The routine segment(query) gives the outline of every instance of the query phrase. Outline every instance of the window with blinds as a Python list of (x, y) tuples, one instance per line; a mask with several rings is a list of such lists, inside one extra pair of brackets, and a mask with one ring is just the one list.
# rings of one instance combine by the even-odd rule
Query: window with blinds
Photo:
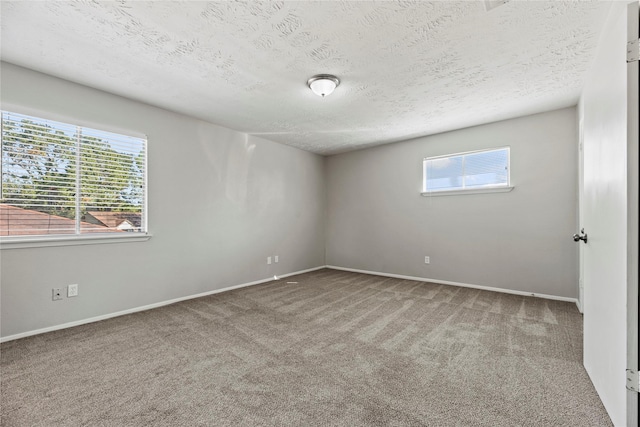
[(427, 193), (447, 191), (485, 189), (491, 188), (510, 187), (510, 173), (509, 169), (510, 157), (509, 147), (455, 154), (443, 156), (424, 158), (424, 169), (423, 192)]
[(108, 233), (114, 237), (117, 233), (146, 233), (146, 139), (138, 138), (10, 112), (3, 111), (1, 126), (0, 236), (17, 236), (78, 235)]

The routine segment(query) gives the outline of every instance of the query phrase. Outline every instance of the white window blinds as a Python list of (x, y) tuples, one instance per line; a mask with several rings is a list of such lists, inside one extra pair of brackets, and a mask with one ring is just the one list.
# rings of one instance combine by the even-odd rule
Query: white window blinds
[(2, 112), (2, 139), (1, 143), (2, 159), (2, 182), (0, 198), (0, 236), (28, 236), (41, 235), (133, 232), (146, 233), (146, 140), (142, 139), (9, 112)]
[(431, 192), (500, 187), (509, 187), (509, 147), (497, 149), (434, 157), (424, 159), (424, 179), (423, 188), (424, 192)]

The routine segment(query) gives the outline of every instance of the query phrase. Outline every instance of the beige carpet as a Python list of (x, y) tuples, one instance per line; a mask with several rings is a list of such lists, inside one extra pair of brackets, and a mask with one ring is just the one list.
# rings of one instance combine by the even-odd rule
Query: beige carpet
[(192, 300), (140, 313), (1, 344), (1, 418), (3, 426), (442, 426), (607, 426), (611, 423), (582, 366), (582, 319), (574, 304), (325, 269), (270, 283)]

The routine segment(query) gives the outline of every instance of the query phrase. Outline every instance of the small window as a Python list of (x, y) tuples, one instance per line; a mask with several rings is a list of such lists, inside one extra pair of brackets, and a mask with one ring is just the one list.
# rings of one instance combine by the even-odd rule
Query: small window
[(7, 236), (98, 235), (114, 237), (128, 233), (146, 233), (146, 139), (139, 138), (3, 111), (2, 118), (1, 145), (0, 236)]
[(478, 190), (501, 189), (510, 189), (509, 169), (510, 153), (509, 147), (503, 148), (424, 158), (423, 187), (423, 192), (429, 194), (439, 192), (454, 192), (459, 191), (482, 192)]

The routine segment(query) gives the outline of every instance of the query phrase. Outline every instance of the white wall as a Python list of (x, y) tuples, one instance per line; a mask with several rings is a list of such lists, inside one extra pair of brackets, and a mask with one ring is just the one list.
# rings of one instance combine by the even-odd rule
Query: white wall
[[(282, 274), (324, 265), (324, 222), (325, 200), (324, 159), (320, 156), (251, 136), (4, 63), (1, 70), (2, 108), (49, 116), (95, 127), (148, 135), (149, 230), (154, 236), (146, 242), (26, 249), (3, 249), (0, 253), (1, 336), (4, 337), (266, 278)], [(55, 301), (51, 301), (51, 288), (79, 283), (79, 297)], [(267, 267), (265, 258), (270, 255), (279, 255), (280, 262)]]
[(583, 225), (589, 237), (589, 245), (583, 246), (584, 256), (584, 364), (615, 426), (627, 425), (625, 377), (627, 342), (627, 108), (627, 80), (626, 47), (627, 33), (626, 2), (614, 2), (598, 46), (595, 59), (588, 75), (579, 106), (580, 120), (583, 124), (584, 164)]
[[(570, 237), (577, 229), (577, 144), (575, 107), (489, 124), (330, 157), (327, 162), (328, 217), (327, 224), (327, 264), (343, 267), (573, 298), (578, 297), (577, 246)], [(422, 159), (426, 157), (502, 146), (511, 146), (511, 180), (516, 189), (507, 193), (425, 197), (420, 196), (422, 185)], [(424, 264), (425, 255), (431, 256), (431, 265)]]

